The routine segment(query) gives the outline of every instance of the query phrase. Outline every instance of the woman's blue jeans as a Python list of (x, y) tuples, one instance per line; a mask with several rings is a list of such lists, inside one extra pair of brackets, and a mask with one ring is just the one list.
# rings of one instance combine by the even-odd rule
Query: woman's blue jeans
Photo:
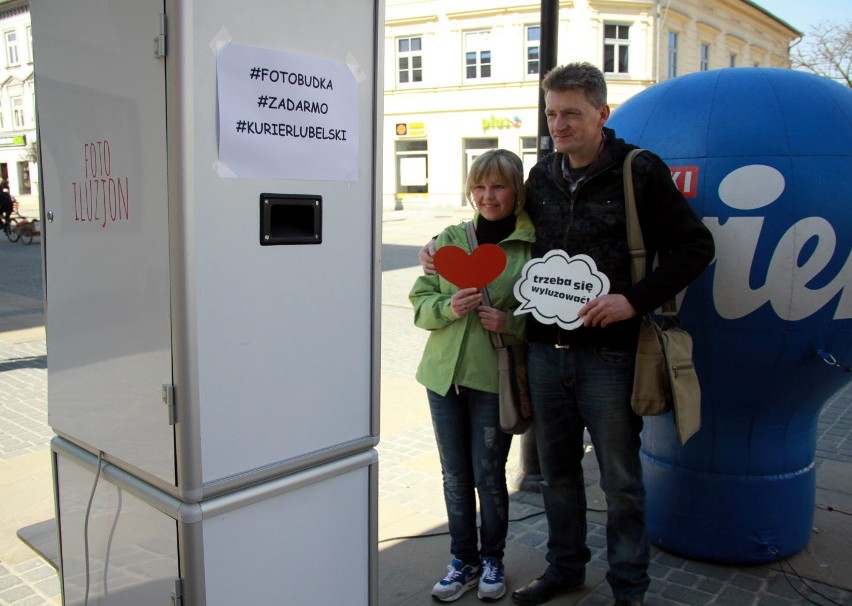
[[(503, 557), (508, 529), (508, 494), (505, 470), (512, 436), (499, 430), (498, 395), (466, 388), (453, 386), (445, 396), (427, 391), (442, 470), (444, 495), (447, 511), (452, 555), (466, 563), (478, 565), (481, 557)], [(479, 496), (480, 512), (480, 547), (478, 547), (476, 505), (476, 492)]]
[(549, 528), (547, 577), (561, 584), (570, 585), (583, 581), (590, 552), (586, 544), (586, 499), (582, 462), (584, 451), (584, 428), (588, 429), (600, 469), (600, 484), (607, 500), (607, 554), (609, 566), (607, 578), (616, 599), (635, 599), (643, 596), (648, 587), (649, 546), (645, 518), (645, 495), (639, 454), (642, 420), (630, 407), (635, 353), (629, 351), (589, 348), (556, 349), (552, 345), (530, 344), (528, 365), (531, 396), (533, 401), (536, 442), (543, 479), (542, 492)]

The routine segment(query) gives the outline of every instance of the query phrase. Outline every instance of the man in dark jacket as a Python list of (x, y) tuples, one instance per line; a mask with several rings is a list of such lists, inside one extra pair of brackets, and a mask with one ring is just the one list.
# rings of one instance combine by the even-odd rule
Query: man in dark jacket
[[(600, 468), (600, 485), (606, 494), (608, 579), (617, 606), (640, 606), (648, 586), (649, 545), (645, 519), (645, 494), (639, 455), (642, 420), (630, 407), (639, 319), (690, 284), (714, 258), (713, 238), (674, 185), (668, 166), (654, 154), (644, 151), (633, 161), (636, 203), (649, 261), (645, 278), (633, 286), (627, 242), (623, 182), (623, 160), (633, 148), (604, 126), (609, 116), (605, 78), (599, 69), (587, 63), (574, 63), (554, 68), (542, 81), (549, 129), (555, 151), (532, 167), (526, 186), (527, 208), (537, 230), (533, 258), (558, 248), (572, 255), (587, 254), (610, 280), (610, 292), (594, 299), (578, 311), (583, 324), (572, 331), (529, 317), (527, 338), (530, 342), (528, 367), (538, 453), (543, 480), (541, 488), (549, 527), (547, 572), (511, 595), (518, 604), (542, 604), (558, 594), (581, 588), (590, 552), (586, 544), (586, 500), (582, 466), (584, 429), (588, 429)], [(660, 256), (657, 267), (650, 266), (655, 254)]]
[(5, 181), (0, 180), (0, 218), (2, 221), (1, 226), (5, 226), (8, 222), (10, 216), (14, 209), (14, 200), (10, 194)]

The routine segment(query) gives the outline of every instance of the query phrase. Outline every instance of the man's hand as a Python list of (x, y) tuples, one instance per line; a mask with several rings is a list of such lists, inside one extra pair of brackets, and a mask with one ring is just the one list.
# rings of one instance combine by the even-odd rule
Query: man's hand
[(419, 252), (418, 259), (426, 275), (433, 275), (437, 273), (434, 264), (434, 257), (436, 250), (435, 243), (436, 243), (435, 239), (431, 239)]
[(578, 316), (583, 319), (583, 325), (587, 327), (605, 327), (612, 323), (629, 319), (637, 315), (636, 311), (626, 298), (622, 295), (618, 294), (608, 294), (596, 298), (588, 303), (578, 312)]

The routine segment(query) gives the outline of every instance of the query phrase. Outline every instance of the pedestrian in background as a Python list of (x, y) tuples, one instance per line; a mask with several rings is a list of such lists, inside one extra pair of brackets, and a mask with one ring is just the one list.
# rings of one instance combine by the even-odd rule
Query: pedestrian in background
[(9, 221), (10, 216), (14, 209), (14, 199), (11, 195), (5, 180), (0, 180), (0, 217), (2, 217), (2, 227), (5, 229)]

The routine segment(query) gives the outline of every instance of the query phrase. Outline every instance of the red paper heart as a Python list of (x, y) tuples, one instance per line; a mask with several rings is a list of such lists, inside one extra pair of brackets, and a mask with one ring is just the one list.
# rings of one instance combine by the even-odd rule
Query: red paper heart
[(439, 275), (449, 282), (460, 288), (482, 288), (498, 277), (506, 266), (506, 255), (502, 248), (493, 244), (479, 245), (469, 256), (462, 248), (451, 245), (444, 246), (437, 250), (434, 256), (434, 265)]

